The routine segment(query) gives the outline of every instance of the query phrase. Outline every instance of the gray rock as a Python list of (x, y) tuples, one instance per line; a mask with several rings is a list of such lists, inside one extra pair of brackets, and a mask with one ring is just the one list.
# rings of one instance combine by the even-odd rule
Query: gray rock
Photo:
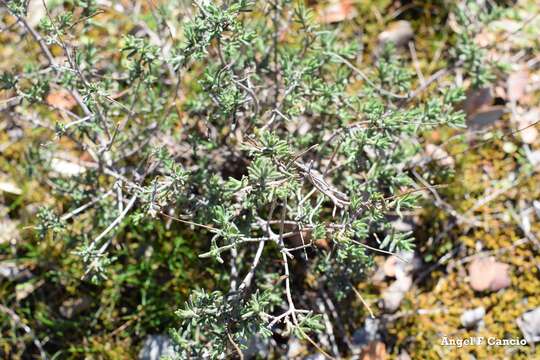
[(485, 311), (484, 307), (477, 307), (477, 308), (465, 311), (461, 316), (460, 319), (462, 326), (468, 329), (478, 328), (483, 325), (483, 319), (485, 315)]
[(243, 355), (245, 359), (249, 359), (258, 355), (263, 358), (267, 358), (269, 355), (269, 340), (261, 337), (262, 336), (254, 336), (246, 342), (247, 349), (243, 350)]
[(16, 280), (27, 279), (32, 277), (32, 273), (27, 269), (23, 267), (18, 265), (15, 261), (5, 261), (0, 263), (0, 278), (5, 278), (12, 281)]
[(389, 24), (386, 30), (379, 34), (378, 39), (380, 49), (385, 44), (391, 42), (395, 44), (397, 48), (398, 47), (405, 45), (414, 38), (414, 32), (412, 27), (409, 22), (404, 20), (400, 20)]
[(406, 293), (410, 288), (412, 284), (412, 277), (407, 275), (401, 275), (382, 293), (382, 301), (384, 310), (388, 313), (392, 313), (396, 311), (399, 307)]
[(352, 340), (352, 344), (356, 347), (360, 348), (368, 344), (373, 341), (377, 341), (381, 339), (380, 331), (381, 325), (380, 319), (376, 318), (366, 318), (363, 328), (358, 329), (353, 333)]
[(174, 352), (173, 345), (171, 340), (168, 336), (164, 335), (148, 335), (145, 339), (142, 347), (139, 353), (139, 360), (159, 360), (163, 356), (173, 356)]
[(316, 354), (308, 355), (308, 356), (303, 359), (305, 360), (325, 360), (326, 358), (325, 356), (320, 353)]
[(411, 360), (411, 358), (409, 354), (408, 354), (406, 350), (402, 349), (399, 354), (397, 358), (397, 360)]
[(306, 348), (297, 338), (293, 337), (288, 341), (288, 346), (287, 359), (291, 359), (299, 356), (306, 352)]
[(519, 327), (528, 343), (531, 344), (540, 341), (540, 307), (525, 313), (520, 317), (516, 320), (518, 327)]
[(533, 206), (537, 217), (540, 219), (540, 201), (534, 200), (533, 202)]

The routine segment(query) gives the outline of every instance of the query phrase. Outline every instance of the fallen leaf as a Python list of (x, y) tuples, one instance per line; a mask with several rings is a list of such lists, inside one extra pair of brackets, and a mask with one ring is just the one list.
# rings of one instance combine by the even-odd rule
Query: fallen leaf
[(77, 104), (76, 100), (74, 98), (68, 91), (64, 90), (60, 90), (58, 91), (50, 92), (46, 98), (46, 102), (50, 105), (60, 109), (69, 110), (73, 109)]
[(473, 91), (469, 91), (463, 104), (464, 110), (469, 118), (478, 112), (481, 108), (489, 106), (493, 103), (493, 97), (490, 88), (481, 88)]
[(521, 70), (513, 73), (508, 77), (507, 82), (507, 97), (509, 101), (514, 102), (519, 101), (525, 94), (525, 92), (529, 77), (529, 74), (527, 70)]
[(329, 244), (327, 240), (323, 238), (322, 238), (314, 241), (315, 245), (320, 248), (322, 248), (326, 250), (328, 250), (330, 249)]
[(476, 291), (497, 291), (507, 287), (512, 283), (508, 274), (509, 265), (496, 261), (492, 258), (475, 258), (470, 264), (468, 270), (471, 287)]
[(468, 119), (467, 124), (470, 128), (474, 130), (478, 130), (483, 129), (492, 125), (501, 118), (504, 113), (504, 106), (488, 106), (482, 108), (473, 115)]
[(414, 37), (414, 32), (412, 27), (409, 22), (404, 20), (394, 22), (390, 23), (385, 31), (381, 32), (378, 37), (379, 47), (389, 42), (393, 42), (397, 47), (405, 45)]
[(376, 341), (369, 343), (367, 347), (363, 349), (360, 355), (360, 360), (385, 360), (388, 356), (386, 351), (386, 347), (384, 343), (380, 341)]
[(349, 20), (357, 15), (356, 9), (355, 9), (351, 0), (333, 0), (325, 7), (319, 10), (319, 21), (326, 24), (340, 22), (345, 20)]

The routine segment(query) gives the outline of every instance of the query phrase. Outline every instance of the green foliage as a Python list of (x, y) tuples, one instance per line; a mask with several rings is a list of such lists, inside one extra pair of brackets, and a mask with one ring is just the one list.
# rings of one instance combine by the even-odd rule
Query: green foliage
[[(325, 330), (314, 293), (325, 293), (335, 302), (351, 304), (354, 287), (365, 278), (373, 263), (372, 254), (414, 250), (411, 234), (395, 230), (391, 219), (419, 205), (407, 166), (418, 152), (417, 139), (423, 131), (443, 126), (462, 127), (466, 116), (454, 107), (463, 100), (464, 89), (455, 86), (451, 73), (435, 92), (428, 86), (418, 89), (408, 56), (390, 43), (383, 47), (374, 61), (358, 69), (363, 47), (340, 34), (339, 28), (318, 24), (312, 11), (301, 2), (281, 1), (271, 3), (234, 0), (195, 2), (189, 17), (168, 15), (164, 7), (152, 12), (152, 19), (110, 36), (90, 19), (99, 14), (91, 1), (52, 7), (38, 25), (46, 40), (35, 38), (49, 65), (34, 63), (35, 70), (2, 72), (0, 85), (26, 100), (13, 114), (24, 119), (29, 108), (52, 113), (55, 120), (42, 126), (43, 134), (28, 151), (28, 173), (48, 191), (52, 207), (39, 210), (35, 226), (39, 239), (49, 241), (48, 248), (58, 246), (55, 261), (69, 263), (71, 289), (86, 286), (108, 293), (113, 299), (101, 313), (120, 311), (123, 295), (136, 288), (138, 312), (129, 317), (138, 330), (170, 326), (178, 358), (227, 358), (255, 337), (313, 338)], [(461, 33), (450, 65), (471, 71), (473, 86), (483, 86), (491, 77), (470, 34)], [(207, 281), (193, 282), (188, 271), (196, 259)], [(62, 88), (69, 103), (60, 112), (52, 101)], [(42, 311), (39, 318), (50, 327), (58, 326), (49, 311)], [(175, 294), (171, 301), (163, 300), (163, 283)], [(12, 1), (11, 12), (20, 16), (25, 8)], [(109, 331), (121, 324), (106, 323)], [(194, 290), (183, 306), (189, 288)], [(49, 47), (62, 56), (49, 54)], [(174, 319), (172, 308), (179, 308)]]

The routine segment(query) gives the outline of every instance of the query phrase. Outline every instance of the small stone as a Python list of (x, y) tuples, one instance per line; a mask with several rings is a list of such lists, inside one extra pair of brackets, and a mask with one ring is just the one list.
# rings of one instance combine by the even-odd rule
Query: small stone
[(0, 244), (6, 243), (15, 244), (20, 238), (20, 234), (18, 228), (18, 222), (5, 218), (7, 219), (0, 219)]
[(301, 355), (305, 353), (306, 349), (304, 345), (296, 338), (291, 338), (288, 343), (287, 359), (288, 358), (293, 358)]
[(411, 360), (411, 358), (409, 354), (403, 348), (396, 359), (397, 360)]
[(518, 326), (529, 344), (532, 344), (540, 341), (540, 307), (525, 313), (520, 317), (516, 321)]
[(389, 277), (395, 277), (396, 273), (396, 265), (397, 261), (399, 261), (396, 256), (391, 256), (386, 259), (386, 260), (383, 265), (383, 270), (385, 275)]
[(526, 112), (517, 113), (513, 120), (516, 124), (520, 135), (523, 142), (527, 144), (531, 144), (535, 143), (539, 135), (539, 133), (535, 125), (540, 119), (540, 108), (534, 108)]
[(356, 330), (353, 334), (352, 339), (352, 343), (355, 347), (360, 348), (365, 346), (369, 344), (370, 342), (382, 339), (380, 333), (381, 323), (380, 319), (376, 318), (371, 318), (369, 317), (365, 319), (363, 327)]
[(431, 158), (432, 161), (436, 161), (443, 166), (452, 167), (456, 164), (452, 156), (451, 156), (443, 149), (441, 147), (434, 144), (427, 144), (426, 146), (425, 153), (427, 157)]
[(392, 42), (398, 47), (405, 45), (414, 37), (414, 32), (412, 27), (409, 22), (404, 20), (400, 20), (389, 24), (386, 30), (379, 34), (378, 39), (380, 46)]
[(540, 201), (536, 200), (534, 200), (533, 203), (533, 207), (535, 211), (537, 217), (540, 219)]
[(523, 142), (527, 144), (531, 144), (535, 143), (537, 138), (538, 138), (539, 133), (537, 129), (533, 127), (529, 127), (520, 131), (521, 137)]
[(408, 275), (398, 276), (398, 277), (390, 286), (389, 288), (384, 291), (382, 295), (383, 307), (386, 312), (391, 313), (395, 312), (399, 307), (406, 293), (410, 288), (412, 284), (412, 277)]
[(10, 181), (0, 181), (0, 191), (11, 194), (16, 195), (21, 195), (22, 193), (22, 189), (21, 189), (14, 183)]
[(18, 280), (25, 279), (32, 277), (32, 273), (27, 269), (19, 265), (14, 261), (5, 261), (0, 263), (0, 278), (5, 278), (12, 281)]
[(173, 345), (171, 340), (168, 336), (164, 335), (148, 335), (145, 339), (143, 343), (142, 347), (139, 353), (139, 360), (158, 360), (164, 356), (174, 356), (174, 350)]
[(475, 258), (471, 263), (468, 268), (471, 287), (476, 291), (496, 291), (508, 287), (511, 283), (511, 281), (508, 273), (509, 265), (495, 261), (493, 258)]
[(394, 255), (388, 257), (383, 265), (383, 270), (385, 275), (389, 277), (394, 277), (398, 278), (402, 276), (407, 276), (411, 274), (421, 266), (421, 261), (419, 257), (413, 252), (403, 252), (398, 253), (399, 257)]
[(255, 335), (248, 340), (245, 344), (248, 347), (242, 351), (244, 358), (249, 359), (258, 356), (262, 358), (267, 358), (269, 355), (269, 343), (268, 339), (266, 339), (258, 335)]
[[(305, 360), (325, 360), (326, 358), (325, 356), (320, 353), (318, 353), (316, 354), (308, 355), (308, 356), (303, 359)], [(261, 358), (265, 358), (267, 357), (262, 357), (261, 355)]]
[(477, 327), (483, 324), (483, 319), (485, 315), (485, 311), (484, 307), (477, 307), (477, 308), (469, 310), (464, 311), (460, 318), (462, 326), (468, 329), (478, 328)]
[(528, 71), (524, 70), (520, 70), (510, 74), (507, 80), (507, 94), (508, 98), (511, 102), (515, 102), (522, 98), (525, 93), (525, 90), (529, 79), (529, 75)]
[(529, 162), (532, 166), (536, 168), (539, 164), (540, 166), (540, 150), (530, 151), (527, 149), (524, 151), (526, 152), (526, 156)]
[(510, 142), (505, 142), (503, 145), (503, 151), (508, 154), (512, 154), (516, 152), (517, 151), (517, 147), (514, 143)]
[(51, 169), (57, 173), (63, 176), (70, 177), (82, 174), (87, 170), (82, 166), (72, 162), (60, 159), (54, 158), (51, 162)]

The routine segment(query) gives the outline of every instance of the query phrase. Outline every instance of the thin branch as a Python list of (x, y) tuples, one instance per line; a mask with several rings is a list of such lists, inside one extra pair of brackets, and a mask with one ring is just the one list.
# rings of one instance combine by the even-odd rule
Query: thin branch
[(357, 296), (360, 300), (364, 306), (365, 306), (369, 313), (371, 318), (375, 318), (374, 314), (371, 309), (371, 308), (367, 302), (364, 299), (360, 293), (355, 287), (353, 284), (350, 284), (351, 287), (353, 291)]

